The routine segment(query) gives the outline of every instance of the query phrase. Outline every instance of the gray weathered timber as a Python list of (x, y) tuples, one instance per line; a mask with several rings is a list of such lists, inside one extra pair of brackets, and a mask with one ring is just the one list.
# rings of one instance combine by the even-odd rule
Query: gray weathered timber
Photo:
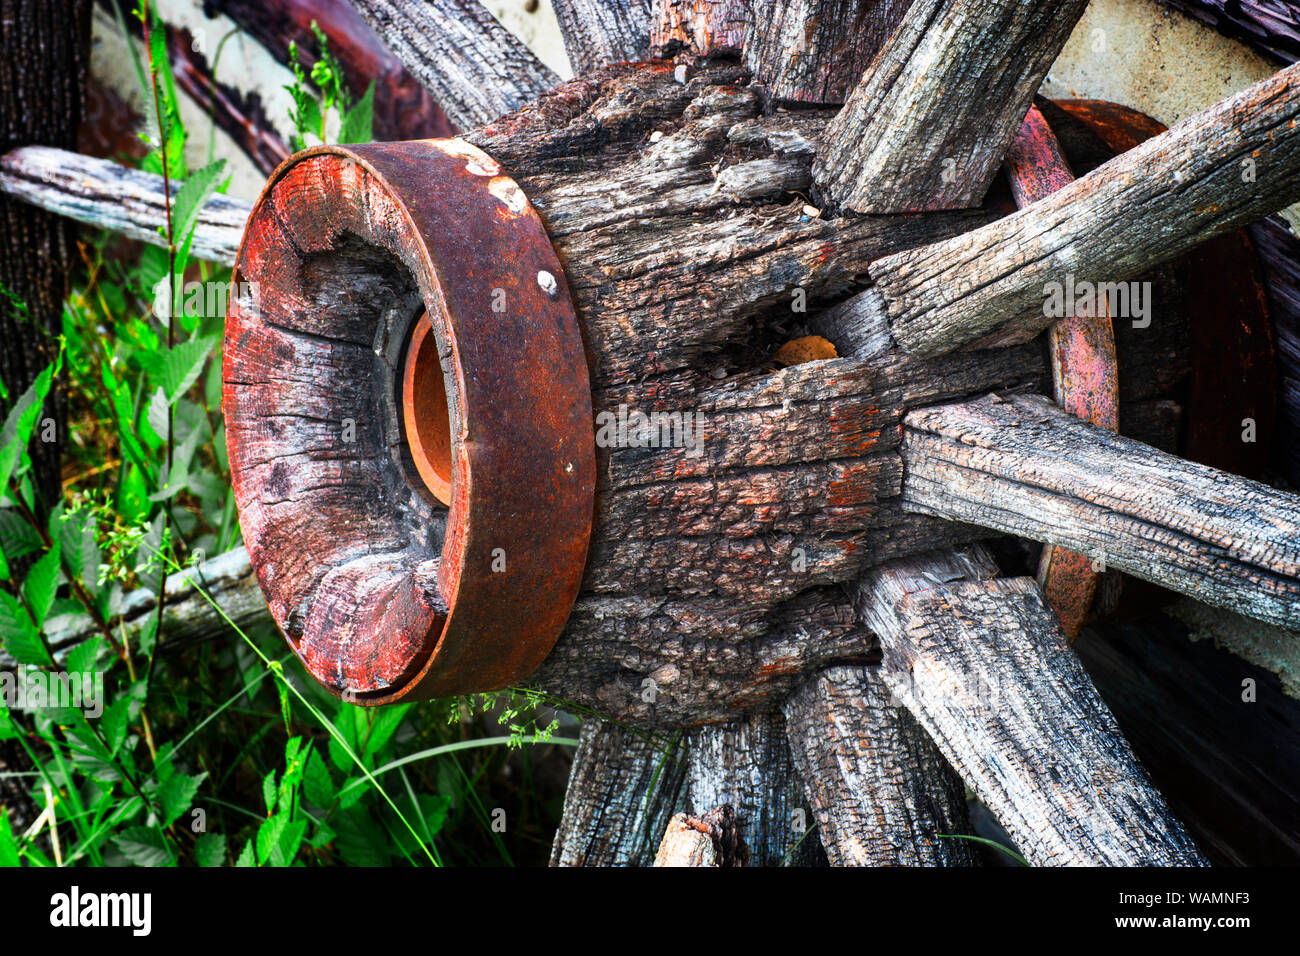
[(1291, 64), (1300, 58), (1300, 7), (1292, 0), (1157, 0), (1159, 2), (1182, 11), (1200, 21), (1211, 25), (1226, 35), (1242, 41), (1278, 60)]
[(749, 847), (749, 866), (816, 865), (825, 861), (817, 835), (811, 831), (812, 815), (807, 803), (804, 784), (793, 761), (781, 714), (753, 714), (740, 720), (693, 729), (686, 734), (688, 761), (686, 780), (687, 804), (697, 815), (726, 804), (734, 808), (736, 828)]
[(828, 130), (825, 149), (815, 171), (817, 184), (832, 200), (854, 211), (884, 213), (973, 207), (981, 203), (1042, 80), (1086, 6), (1086, 0), (915, 0)]
[(687, 765), (675, 738), (636, 731), (595, 718), (583, 724), (572, 767), (561, 820), (552, 848), (551, 866), (649, 866), (670, 819), (683, 803), (682, 789)]
[(977, 552), (917, 555), (878, 569), (861, 580), (855, 595), (860, 616), (881, 638), (885, 682), (1014, 840), (1019, 850), (1032, 865), (1201, 865), (1204, 859), (1150, 782), (1073, 652), (1033, 578), (989, 579), (991, 560)]
[(836, 666), (815, 675), (782, 706), (795, 764), (806, 784), (828, 860), (834, 866), (971, 866), (979, 861), (971, 842), (953, 836), (972, 833), (963, 785), (934, 744), (909, 713), (893, 700), (878, 667)]
[(913, 0), (750, 0), (743, 51), (745, 63), (775, 101), (815, 104), (842, 104), (864, 71), (898, 25)]
[[(234, 634), (226, 617), (244, 632), (271, 625), (272, 619), (244, 547), (239, 547), (169, 576), (167, 583), (167, 601), (161, 623), (163, 646), (187, 646), (206, 640)], [(157, 595), (141, 587), (124, 596), (113, 610), (114, 635), (120, 636), (122, 628), (132, 640), (138, 631), (157, 615)], [(100, 632), (83, 616), (52, 618), (46, 634), (57, 657)], [(15, 666), (11, 657), (0, 647), (0, 669)], [(217, 606), (203, 597), (198, 588), (203, 588)]]
[(1300, 498), (1256, 482), (1187, 461), (1076, 419), (1043, 397), (993, 395), (968, 404), (922, 409), (906, 417), (904, 502), (907, 509), (972, 523), (1075, 550), (1117, 569), (1215, 605), (1288, 628), (1300, 627)]
[(670, 821), (656, 854), (653, 867), (716, 867), (720, 866), (712, 837), (692, 824), (692, 816), (686, 813), (677, 813)]
[[(50, 147), (30, 146), (16, 149), (0, 158), (0, 191), (45, 209), (91, 225), (123, 233), (130, 238), (165, 247), (167, 238), (158, 230), (165, 223), (163, 177), (104, 160)], [(193, 257), (232, 265), (252, 205), (236, 198), (214, 194), (200, 211), (191, 250)], [(180, 182), (171, 183), (173, 195), (180, 189)]]
[[(1045, 308), (1049, 283), (1120, 283), (1205, 241), (1283, 208), (1300, 197), (1300, 67), (1299, 63), (1174, 126), (1016, 214), (951, 240), (883, 258), (869, 269), (882, 295), (894, 341), (915, 354), (934, 355), (966, 346), (983, 347), (1026, 341), (1055, 321)], [(1127, 316), (1114, 314), (1117, 324)]]
[(644, 60), (648, 54), (650, 39), (650, 0), (553, 0), (552, 5), (555, 12), (571, 66), (575, 74), (583, 74), (611, 63)]
[(471, 129), (527, 104), (560, 79), (476, 0), (352, 0), (353, 4), (411, 74), (429, 90), (454, 125), (461, 129)]

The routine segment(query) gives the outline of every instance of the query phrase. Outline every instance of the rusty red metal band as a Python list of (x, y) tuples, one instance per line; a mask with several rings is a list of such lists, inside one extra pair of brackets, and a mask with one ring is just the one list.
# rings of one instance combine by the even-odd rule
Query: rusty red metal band
[[(1056, 402), (1072, 414), (1112, 431), (1118, 431), (1119, 386), (1117, 353), (1111, 317), (1105, 303), (1098, 303), (1100, 315), (1073, 315), (1055, 323), (1048, 332)], [(1073, 182), (1074, 176), (1048, 123), (1039, 110), (1032, 106), (1010, 149), (1006, 162), (1011, 188), (1018, 206), (1022, 208)], [(1072, 639), (1078, 635), (1094, 601), (1099, 578), (1091, 557), (1047, 544), (1040, 559), (1038, 579), (1067, 636)]]
[(316, 148), (292, 157), (274, 173), (251, 214), (236, 266), (236, 279), (258, 289), (255, 299), (232, 300), (227, 325), (224, 396), (233, 484), (247, 546), (273, 614), (310, 673), (337, 695), (372, 704), (502, 688), (525, 677), (545, 658), (564, 625), (583, 576), (594, 508), (595, 456), (589, 379), (579, 328), (561, 265), (538, 216), (516, 183), (489, 156), (461, 139)]

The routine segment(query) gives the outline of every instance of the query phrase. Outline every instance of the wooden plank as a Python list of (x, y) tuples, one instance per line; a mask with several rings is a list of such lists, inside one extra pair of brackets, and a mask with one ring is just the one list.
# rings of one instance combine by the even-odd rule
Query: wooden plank
[(859, 615), (881, 638), (885, 682), (923, 727), (956, 770), (1007, 830), (1022, 853), (1032, 865), (1200, 865), (1203, 858), (1150, 782), (1071, 649), (1036, 583), (1029, 578), (987, 580), (990, 559), (978, 552), (919, 555), (884, 567), (864, 577), (856, 591)]
[(558, 77), (476, 0), (353, 0), (353, 5), (409, 71), (428, 89), (454, 125), (469, 130), (525, 105), (558, 82)]
[[(883, 258), (869, 269), (881, 293), (887, 322), (896, 342), (910, 352), (932, 355), (966, 346), (981, 347), (1027, 341), (1055, 321), (1047, 305), (1050, 282), (1083, 290), (1083, 283), (1120, 283), (1154, 265), (1176, 257), (1208, 239), (1265, 216), (1300, 198), (1300, 63), (1254, 85), (1136, 147), (1014, 215), (951, 240)], [(1117, 324), (1129, 316), (1112, 314)]]
[(744, 43), (744, 60), (768, 95), (778, 102), (842, 105), (866, 69), (900, 23), (913, 0), (749, 0), (750, 13)]
[(1300, 498), (1256, 482), (1183, 460), (1078, 420), (1042, 397), (994, 395), (968, 404), (925, 409), (907, 415), (903, 453), (907, 468), (903, 496), (907, 509), (977, 524), (1076, 550), (1105, 565), (1207, 602), (1286, 627), (1300, 627)]
[(636, 731), (595, 718), (583, 724), (549, 865), (554, 866), (647, 866), (653, 861), (658, 839), (682, 801), (681, 790), (687, 766), (669, 736)]
[[(69, 218), (114, 231), (153, 245), (166, 246), (166, 237), (158, 231), (165, 221), (163, 177), (131, 169), (116, 163), (50, 147), (29, 146), (16, 149), (0, 158), (0, 191)], [(191, 250), (194, 257), (232, 266), (252, 204), (236, 198), (214, 194), (200, 211)], [(180, 182), (171, 183), (173, 197), (180, 187)]]
[(915, 0), (827, 132), (826, 146), (815, 172), (817, 184), (833, 200), (854, 211), (884, 213), (973, 207), (982, 201), (1041, 82), (1086, 6), (1086, 0), (991, 0), (977, 4), (954, 0)]
[(975, 866), (978, 856), (971, 842), (955, 837), (972, 832), (962, 783), (914, 718), (893, 699), (877, 667), (836, 666), (815, 675), (782, 706), (794, 761), (805, 781), (827, 857), (832, 866)]
[(583, 74), (608, 64), (642, 60), (647, 57), (650, 40), (650, 0), (551, 0), (574, 74)]

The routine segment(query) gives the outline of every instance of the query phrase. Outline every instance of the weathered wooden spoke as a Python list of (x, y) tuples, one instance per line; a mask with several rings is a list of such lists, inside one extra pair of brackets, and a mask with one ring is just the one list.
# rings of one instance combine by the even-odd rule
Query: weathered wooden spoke
[(473, 128), (533, 101), (541, 92), (554, 86), (559, 78), (475, 0), (352, 0), (353, 4), (413, 76), (429, 90), (453, 124), (462, 129)]
[(884, 650), (883, 679), (1016, 842), (1019, 851), (1034, 865), (1197, 865), (1205, 861), (1153, 787), (1074, 654), (1033, 578), (992, 579), (992, 559), (978, 550), (920, 555), (883, 567), (864, 578), (857, 589), (858, 612), (879, 636)]
[(907, 416), (903, 452), (906, 468), (903, 496), (908, 509), (981, 525), (1070, 548), (1091, 557), (1096, 566), (1112, 567), (1207, 602), (1286, 627), (1300, 627), (1300, 500), (1294, 495), (1184, 460), (1083, 422), (1041, 397), (995, 395), (972, 403), (919, 410)]
[(612, 63), (642, 60), (647, 56), (650, 39), (650, 5), (648, 0), (555, 0), (553, 4), (570, 62), (575, 73), (580, 75)]

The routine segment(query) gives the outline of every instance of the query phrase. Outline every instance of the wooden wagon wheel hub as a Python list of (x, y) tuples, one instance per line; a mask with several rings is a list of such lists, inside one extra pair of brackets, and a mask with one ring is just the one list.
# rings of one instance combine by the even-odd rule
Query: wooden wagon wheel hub
[(562, 270), (544, 229), (519, 187), (484, 152), (458, 139), (309, 150), (287, 161), (272, 177), (250, 216), (236, 271), (256, 294), (230, 306), (225, 403), (233, 449), (231, 471), (247, 544), (274, 615), (310, 672), (333, 692), (368, 704), (500, 688), (529, 674), (550, 651), (578, 591), (590, 532), (595, 481), (591, 401), (582, 343)]

